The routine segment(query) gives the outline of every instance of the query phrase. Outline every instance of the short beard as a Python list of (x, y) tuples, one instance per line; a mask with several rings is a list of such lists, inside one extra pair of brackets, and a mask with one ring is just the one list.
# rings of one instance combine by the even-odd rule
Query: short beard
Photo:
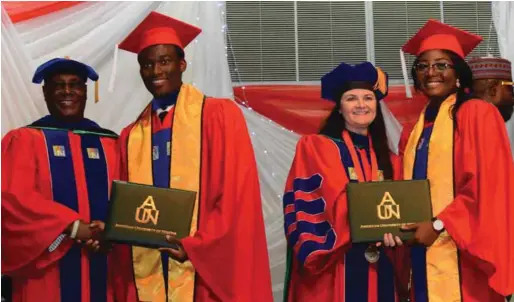
[(510, 104), (500, 104), (496, 106), (505, 122), (507, 122), (511, 118), (514, 111), (514, 105)]

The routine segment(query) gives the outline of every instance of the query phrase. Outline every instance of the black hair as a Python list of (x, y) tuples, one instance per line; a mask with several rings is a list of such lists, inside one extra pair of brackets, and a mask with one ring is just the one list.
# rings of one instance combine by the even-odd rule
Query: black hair
[[(447, 50), (441, 50), (449, 56), (453, 64), (456, 75), (456, 77), (459, 81), (459, 86), (456, 90), (456, 101), (452, 109), (452, 118), (456, 124), (456, 116), (459, 109), (465, 102), (473, 98), (472, 91), (473, 82), (472, 71), (466, 61), (455, 53), (451, 51)], [(418, 56), (412, 65), (411, 74), (414, 82), (414, 86), (417, 91), (421, 91), (421, 83), (417, 77), (417, 73), (415, 67), (418, 64), (420, 56)]]
[[(393, 180), (393, 171), (388, 144), (388, 138), (386, 133), (385, 124), (378, 98), (377, 100), (377, 105), (376, 116), (374, 120), (370, 125), (368, 129), (372, 140), (373, 148), (377, 157), (378, 166), (383, 170), (384, 178), (385, 179)], [(341, 135), (345, 127), (345, 119), (340, 113), (340, 102), (336, 101), (336, 105), (321, 128), (318, 133), (336, 139), (341, 139)], [(340, 100), (343, 92), (338, 93), (336, 100)]]
[(175, 49), (177, 55), (180, 60), (185, 60), (185, 54), (184, 50), (180, 47), (174, 44), (173, 45), (173, 46)]
[[(185, 53), (183, 49), (177, 45), (173, 44), (166, 44), (164, 45), (168, 45), (172, 46), (175, 51), (176, 54), (179, 60), (185, 60)], [(138, 54), (138, 63), (140, 59), (140, 56), (143, 50)], [(152, 45), (147, 47), (148, 48), (156, 45)]]

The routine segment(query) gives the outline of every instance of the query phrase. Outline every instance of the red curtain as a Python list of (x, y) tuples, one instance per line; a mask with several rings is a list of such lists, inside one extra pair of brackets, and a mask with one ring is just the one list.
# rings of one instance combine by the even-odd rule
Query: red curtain
[[(320, 85), (264, 85), (259, 86), (234, 87), (234, 93), (237, 101), (247, 100), (247, 104), (254, 110), (290, 130), (292, 130), (300, 134), (306, 134), (317, 133), (321, 125), (332, 109), (335, 103), (320, 98)], [(402, 125), (408, 128), (413, 126), (425, 104), (426, 100), (424, 96), (420, 95), (416, 95), (411, 99), (406, 98), (403, 86), (391, 87), (388, 95), (385, 101), (391, 111)]]
[(26, 1), (28, 2), (16, 1), (7, 2), (3, 1), (2, 5), (10, 17), (12, 22), (15, 23), (27, 20), (48, 14), (57, 11), (80, 4), (84, 1)]

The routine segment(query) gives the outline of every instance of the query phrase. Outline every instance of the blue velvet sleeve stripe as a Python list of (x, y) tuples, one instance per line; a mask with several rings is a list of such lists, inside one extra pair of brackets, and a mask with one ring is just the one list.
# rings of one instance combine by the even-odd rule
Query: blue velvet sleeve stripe
[(288, 229), (296, 220), (296, 213), (294, 212), (292, 212), (290, 213), (284, 215), (285, 233), (287, 234), (288, 233)]
[[(288, 228), (296, 221), (296, 213), (295, 211), (287, 213), (284, 213), (284, 231), (287, 237), (288, 232)], [(288, 206), (293, 205), (294, 208), (294, 193), (293, 191), (289, 191), (284, 194), (283, 199), (283, 205), (284, 211)]]
[(325, 211), (326, 205), (325, 201), (323, 198), (319, 198), (311, 201), (306, 201), (302, 199), (296, 199), (295, 208), (296, 212), (303, 212), (309, 214), (315, 215), (323, 213)]
[(283, 197), (283, 203), (284, 209), (289, 205), (293, 205), (295, 200), (294, 197), (294, 192), (292, 191), (288, 191), (290, 192), (286, 192)]
[[(326, 209), (326, 202), (322, 197), (311, 200), (299, 199), (295, 199), (295, 192), (302, 192), (305, 199), (305, 194), (314, 193), (321, 188), (323, 180), (322, 176), (318, 173), (306, 178), (296, 178), (293, 182), (293, 190), (284, 194), (283, 201), (284, 209), (294, 204), (294, 212), (285, 213), (284, 218), (284, 225), (286, 234), (288, 234), (288, 228), (296, 222), (296, 228), (288, 236), (288, 242), (291, 247), (300, 244), (297, 257), (302, 264), (304, 264), (309, 255), (317, 251), (324, 250), (329, 250), (334, 247), (336, 239), (336, 235), (330, 223), (326, 220), (317, 221), (297, 220), (297, 213), (301, 212), (312, 215), (316, 215), (324, 213)], [(299, 242), (299, 238), (303, 234), (319, 237), (324, 241), (322, 243), (313, 240), (305, 239)]]
[(301, 221), (297, 221), (297, 229), (301, 229), (301, 233), (308, 233), (308, 234), (320, 237), (326, 236), (332, 227), (328, 221), (324, 221), (315, 223), (307, 221), (305, 221), (299, 220)]
[(316, 223), (301, 220), (296, 222), (296, 228), (289, 236), (289, 242), (291, 246), (296, 245), (299, 239), (300, 234), (307, 233), (315, 236), (322, 237), (326, 236), (332, 228), (332, 227), (328, 221), (324, 221)]
[(298, 256), (300, 263), (304, 264), (308, 256), (314, 252), (323, 250), (325, 251), (330, 250), (334, 247), (336, 239), (336, 235), (334, 230), (331, 228), (325, 233), (325, 242), (321, 243), (314, 241), (306, 241), (302, 243), (299, 249)]
[(301, 191), (306, 193), (310, 193), (320, 188), (322, 182), (322, 178), (320, 174), (315, 174), (307, 178), (296, 178), (293, 183), (294, 192), (295, 191)]
[(309, 255), (314, 252), (320, 250), (329, 250), (333, 248), (335, 244), (336, 236), (335, 232), (329, 222), (325, 221), (316, 223), (305, 221), (298, 221), (297, 226), (295, 231), (291, 232), (289, 239), (291, 246), (295, 246), (298, 242), (301, 234), (307, 234), (315, 236), (324, 238), (325, 239), (323, 243), (319, 243), (315, 241), (311, 240), (303, 240), (300, 245), (299, 249), (298, 256), (299, 261), (303, 264)]

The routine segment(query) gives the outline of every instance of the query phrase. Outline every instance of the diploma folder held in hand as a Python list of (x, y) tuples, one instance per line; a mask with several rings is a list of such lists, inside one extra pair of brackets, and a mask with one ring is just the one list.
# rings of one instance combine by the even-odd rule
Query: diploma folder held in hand
[(165, 236), (174, 232), (179, 240), (189, 235), (197, 192), (168, 188), (163, 188), (121, 181), (113, 181), (109, 206), (109, 214), (106, 222), (105, 239), (112, 242), (152, 248), (167, 247), (176, 247), (165, 240)]
[(384, 233), (391, 233), (395, 236), (399, 237), (403, 240), (407, 240), (413, 238), (413, 233), (399, 231), (402, 225), (432, 220), (432, 211), (429, 180), (402, 180), (400, 181), (391, 181), (352, 183), (347, 184), (348, 213), (350, 228), (351, 241), (354, 243), (361, 243), (382, 242)]

